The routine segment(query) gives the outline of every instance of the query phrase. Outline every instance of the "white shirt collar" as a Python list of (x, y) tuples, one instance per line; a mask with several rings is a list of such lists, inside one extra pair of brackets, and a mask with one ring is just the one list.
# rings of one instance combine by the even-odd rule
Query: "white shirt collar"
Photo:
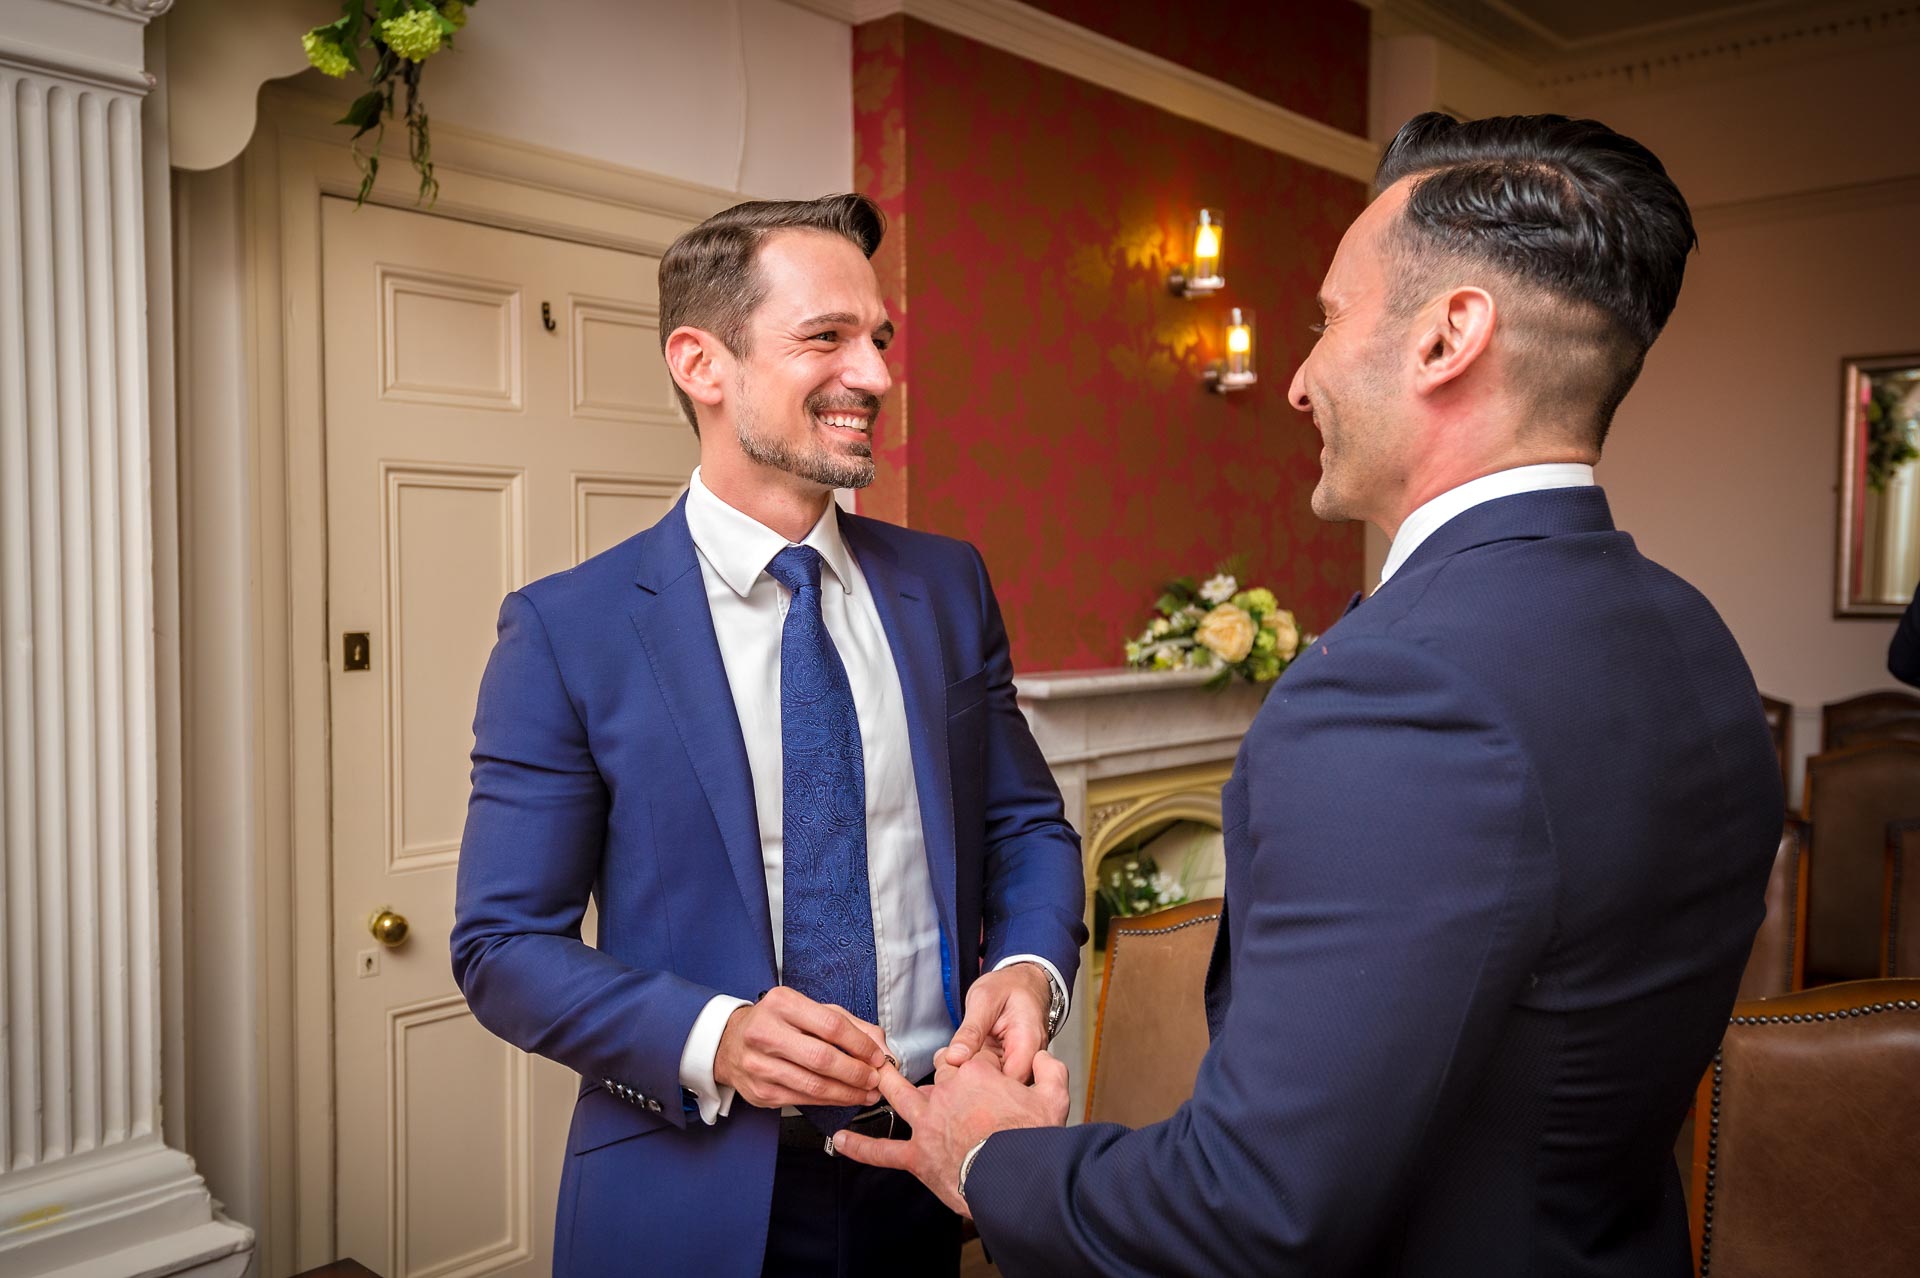
[[(793, 542), (722, 500), (704, 484), (699, 467), (695, 469), (690, 480), (686, 513), (690, 536), (700, 554), (735, 593), (744, 600), (773, 557)], [(844, 592), (851, 594), (854, 579), (851, 554), (842, 537), (838, 522), (837, 503), (830, 500), (825, 511), (801, 543), (815, 549)]]
[(1448, 522), (1470, 508), (1501, 497), (1549, 489), (1590, 486), (1595, 483), (1592, 466), (1578, 463), (1552, 463), (1517, 467), (1477, 478), (1432, 498), (1410, 514), (1398, 529), (1381, 572), (1380, 585), (1384, 585), (1424, 541)]

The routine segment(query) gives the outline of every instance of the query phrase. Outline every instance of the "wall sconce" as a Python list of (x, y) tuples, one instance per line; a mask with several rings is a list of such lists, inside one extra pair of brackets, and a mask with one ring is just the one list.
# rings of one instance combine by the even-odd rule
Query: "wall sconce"
[(1170, 291), (1179, 296), (1191, 298), (1209, 295), (1222, 289), (1227, 281), (1219, 274), (1223, 231), (1220, 211), (1201, 208), (1192, 226), (1192, 260), (1185, 268), (1172, 271), (1167, 278)]
[(1251, 311), (1240, 308), (1231, 308), (1226, 332), (1226, 358), (1209, 366), (1203, 375), (1207, 389), (1219, 393), (1238, 391), (1254, 385), (1257, 380), (1254, 361), (1254, 319)]

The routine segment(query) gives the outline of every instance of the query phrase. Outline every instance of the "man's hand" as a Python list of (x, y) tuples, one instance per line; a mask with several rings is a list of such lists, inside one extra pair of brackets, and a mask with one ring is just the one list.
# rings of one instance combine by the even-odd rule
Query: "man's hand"
[(1004, 1073), (1019, 1083), (1031, 1081), (1035, 1053), (1047, 1045), (1046, 1022), (1051, 995), (1050, 980), (1044, 969), (1035, 963), (1021, 962), (981, 975), (967, 992), (965, 1016), (945, 1051), (949, 1063), (962, 1064), (986, 1047), (998, 1055)]
[(935, 1084), (916, 1089), (890, 1064), (881, 1071), (879, 1088), (898, 1115), (914, 1129), (908, 1141), (877, 1139), (843, 1131), (833, 1135), (835, 1152), (869, 1165), (909, 1171), (960, 1216), (972, 1217), (958, 1186), (959, 1166), (972, 1147), (995, 1132), (1019, 1128), (1064, 1125), (1069, 1107), (1066, 1066), (1042, 1050), (1033, 1059), (1034, 1086), (1023, 1086), (996, 1068), (984, 1055), (959, 1066), (942, 1065)]
[(716, 1084), (734, 1088), (740, 1097), (755, 1107), (872, 1105), (878, 1101), (878, 1069), (887, 1057), (883, 1032), (836, 1005), (818, 1003), (788, 986), (770, 989), (757, 1003), (736, 1009), (726, 1023), (714, 1058), (713, 1075)]

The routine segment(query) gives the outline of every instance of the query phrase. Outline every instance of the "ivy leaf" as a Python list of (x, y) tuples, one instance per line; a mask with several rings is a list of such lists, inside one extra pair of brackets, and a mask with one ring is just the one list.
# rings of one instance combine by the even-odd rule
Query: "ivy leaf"
[(386, 97), (385, 93), (377, 89), (362, 95), (353, 102), (345, 115), (337, 123), (357, 127), (356, 138), (371, 130), (379, 124)]

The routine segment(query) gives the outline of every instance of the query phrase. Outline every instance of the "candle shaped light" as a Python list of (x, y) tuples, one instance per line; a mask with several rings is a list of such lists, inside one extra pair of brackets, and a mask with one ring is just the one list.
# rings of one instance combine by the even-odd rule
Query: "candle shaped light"
[(1229, 312), (1225, 335), (1225, 358), (1208, 369), (1206, 380), (1209, 388), (1218, 392), (1236, 391), (1255, 384), (1257, 377), (1255, 366), (1255, 329), (1253, 313), (1245, 308), (1232, 308)]
[(1203, 208), (1199, 211), (1193, 227), (1194, 253), (1191, 285), (1217, 291), (1225, 282), (1220, 273), (1220, 266), (1223, 229), (1218, 211)]
[(1168, 277), (1169, 288), (1177, 295), (1190, 298), (1211, 295), (1224, 287), (1226, 282), (1220, 271), (1224, 229), (1222, 215), (1218, 209), (1201, 208), (1190, 228), (1191, 260), (1183, 267), (1172, 270)]

